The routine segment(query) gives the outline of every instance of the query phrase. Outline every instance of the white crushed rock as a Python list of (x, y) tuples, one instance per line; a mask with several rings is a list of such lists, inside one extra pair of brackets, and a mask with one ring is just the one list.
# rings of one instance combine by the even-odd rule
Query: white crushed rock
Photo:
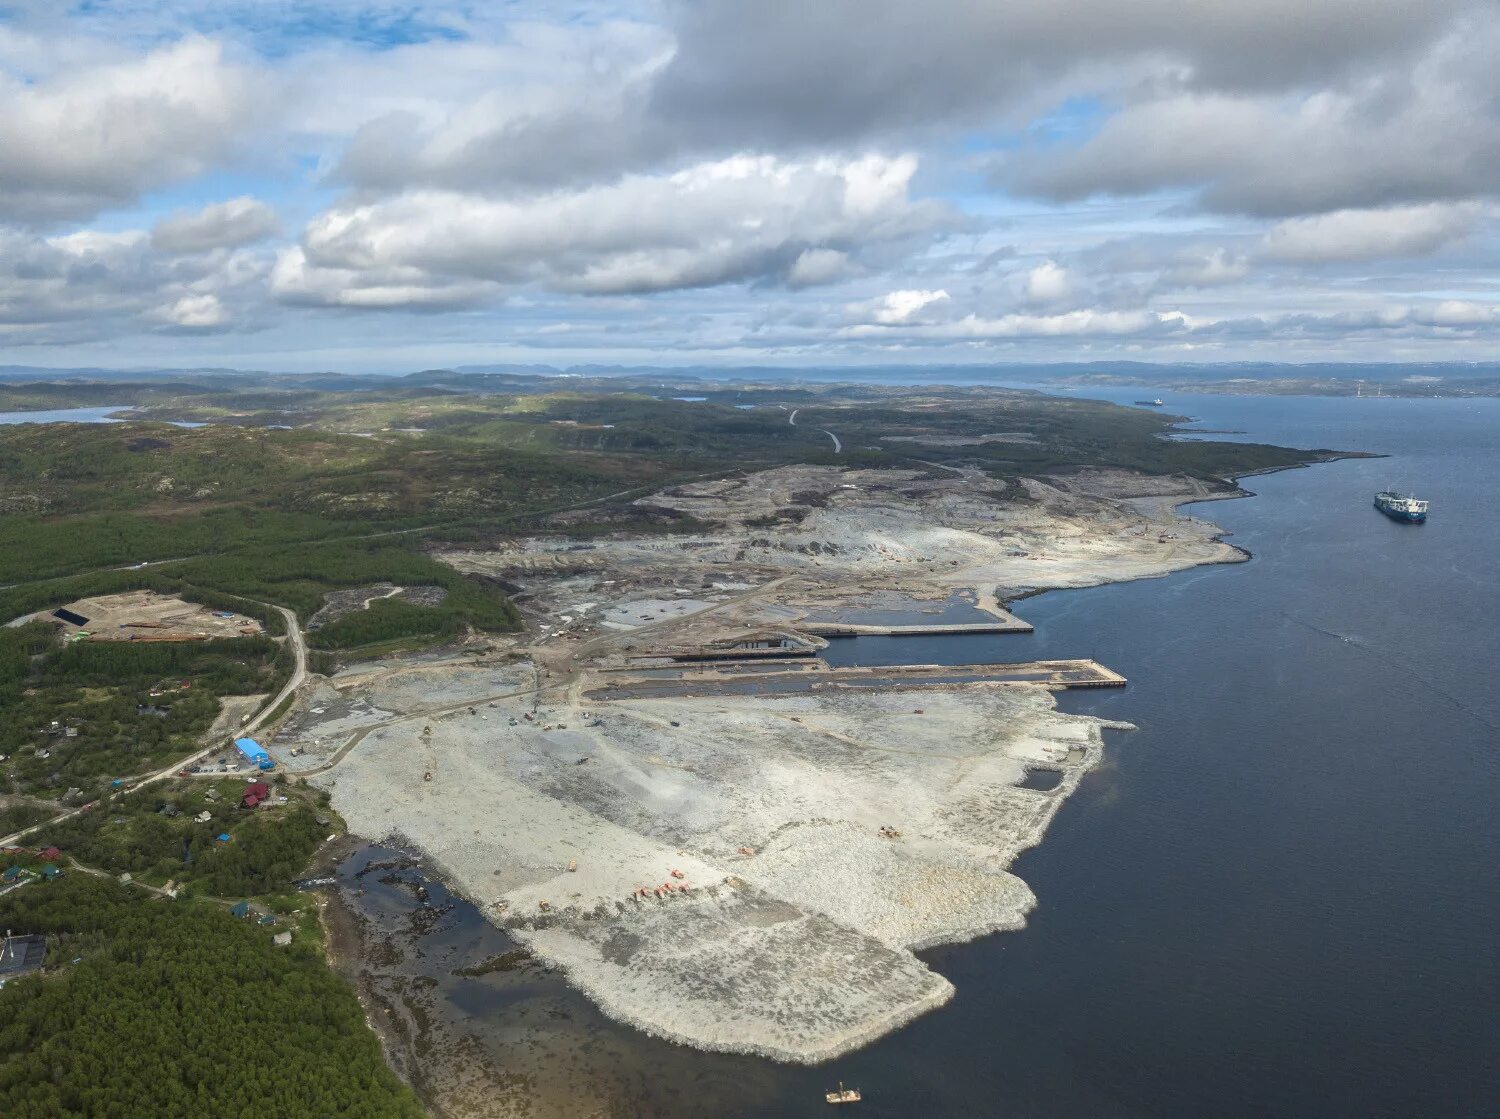
[[(863, 1044), (950, 998), (952, 987), (911, 953), (916, 948), (1021, 926), (1034, 901), (1030, 889), (1006, 869), (1016, 852), (1036, 841), (1061, 797), (1013, 787), (1042, 746), (1087, 743), (1084, 759), (1068, 770), (1073, 780), (1097, 758), (1100, 722), (1056, 712), (1050, 692), (1024, 687), (912, 692), (899, 689), (792, 696), (578, 702), (591, 713), (550, 703), (532, 724), (525, 700), (502, 701), (482, 720), (464, 710), (432, 720), (426, 738), (415, 720), (374, 731), (338, 768), (316, 780), (332, 786), (335, 806), (359, 835), (400, 835), (433, 856), (453, 883), (613, 1015), (657, 1035), (694, 1045), (816, 1063)], [(637, 901), (635, 890), (670, 883), (671, 894)]]

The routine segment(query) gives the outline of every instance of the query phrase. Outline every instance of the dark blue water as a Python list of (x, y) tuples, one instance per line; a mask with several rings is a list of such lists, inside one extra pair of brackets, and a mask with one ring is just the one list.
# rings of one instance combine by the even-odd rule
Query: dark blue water
[[(1040, 596), (1017, 608), (1038, 630), (1032, 637), (861, 639), (833, 644), (839, 659), (865, 663), (1093, 655), (1131, 678), (1128, 690), (1066, 696), (1066, 709), (1136, 722), (1139, 731), (1112, 736), (1106, 765), (1087, 779), (1040, 846), (1015, 866), (1041, 899), (1027, 931), (929, 954), (959, 990), (954, 1004), (838, 1066), (882, 1114), (1049, 1116), (1472, 1116), (1500, 1114), (1500, 688), (1500, 402), (1177, 396), (1170, 407), (1260, 441), (1379, 450), (1391, 458), (1347, 461), (1248, 480), (1258, 498), (1199, 507), (1256, 557), (1245, 565), (1199, 569), (1161, 580)], [(1407, 485), (1434, 503), (1426, 526), (1397, 525), (1369, 506), (1374, 490)]]

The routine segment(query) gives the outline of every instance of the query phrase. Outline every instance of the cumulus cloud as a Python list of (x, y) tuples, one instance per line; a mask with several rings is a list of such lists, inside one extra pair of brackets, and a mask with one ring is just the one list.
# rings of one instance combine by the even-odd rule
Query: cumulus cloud
[(995, 182), (1058, 200), (1075, 200), (1098, 194), (1138, 194), (1173, 188), (1195, 189), (1204, 205), (1215, 210), (1276, 217), (1493, 196), (1500, 178), (1500, 75), (1492, 61), (1500, 52), (1500, 15), (1492, 8), (1463, 20), (1429, 45), (1409, 66), (1373, 68), (1341, 83), (1318, 83), (1279, 93), (1199, 88), (1169, 81), (1140, 91), (1080, 146), (1059, 150), (1029, 149), (1003, 161)]
[(928, 235), (951, 221), (946, 206), (911, 199), (908, 190), (916, 159), (870, 155), (856, 159), (779, 160), (768, 156), (741, 156), (697, 165), (669, 175), (631, 176), (605, 186), (508, 200), (442, 191), (415, 191), (377, 202), (336, 207), (309, 223), (298, 251), (282, 256), (273, 283), (282, 297), (349, 305), (340, 284), (368, 290), (359, 276), (375, 276), (385, 305), (426, 302), (424, 291), (480, 295), (485, 284), (516, 286), (530, 284), (581, 294), (635, 294), (754, 281), (804, 285), (837, 262), (845, 265), (870, 246), (885, 246)]
[(1281, 221), (1266, 234), (1259, 252), (1266, 260), (1295, 263), (1347, 263), (1428, 255), (1471, 233), (1480, 216), (1478, 207), (1471, 204), (1429, 204), (1376, 210), (1340, 210), (1332, 213)]
[(105, 208), (132, 202), (143, 191), (199, 174), (227, 156), (257, 105), (250, 76), (243, 67), (226, 61), (219, 45), (201, 37), (190, 37), (123, 60), (68, 69), (37, 79), (11, 69), (0, 71), (0, 219), (45, 220), (88, 217)]
[(229, 314), (218, 296), (210, 293), (195, 295), (184, 295), (173, 302), (157, 309), (152, 313), (152, 317), (171, 326), (191, 330), (212, 330), (226, 326), (229, 322)]
[[(1142, 103), (1192, 97), (1278, 106), (1282, 99), (1335, 93), (1380, 73), (1399, 74), (1468, 12), (1486, 10), (1481, 0), (1270, 0), (1204, 5), (1196, 0), (1016, 0), (1000, 5), (960, 0), (828, 0), (812, 5), (799, 0), (671, 0), (662, 26), (610, 17), (558, 26), (518, 20), (499, 42), (420, 42), (373, 59), (336, 56), (301, 80), (325, 121), (333, 105), (354, 134), (334, 168), (336, 180), (390, 192), (422, 187), (490, 191), (606, 181), (615, 175), (746, 151), (847, 151), (975, 128), (1018, 127), (1045, 102), (1083, 96), (1140, 110)], [(1087, 167), (1048, 177), (1051, 158), (1041, 158), (1027, 177), (1041, 191), (1084, 193), (1113, 185), (1085, 186)], [(1233, 132), (1216, 136), (1220, 145), (1236, 141)]]
[(673, 52), (672, 38), (664, 27), (606, 19), (595, 26), (521, 23), (509, 29), (504, 42), (428, 42), (405, 47), (386, 56), (350, 58), (343, 54), (299, 68), (299, 83), (314, 106), (314, 118), (335, 132), (353, 131), (331, 175), (335, 181), (391, 192), (417, 186), (493, 192), (506, 186), (526, 190), (572, 182), (596, 181), (656, 164), (681, 150), (671, 128), (645, 114), (652, 79)]
[(303, 248), (293, 247), (279, 252), (270, 276), (270, 290), (278, 300), (291, 305), (337, 307), (359, 310), (419, 310), (436, 311), (476, 306), (501, 296), (505, 289), (497, 283), (478, 280), (446, 280), (417, 267), (393, 265), (346, 267), (311, 264)]
[(1071, 297), (1073, 290), (1072, 282), (1069, 271), (1050, 259), (1032, 268), (1026, 275), (1024, 286), (1025, 297), (1030, 301), (1038, 303), (1054, 303), (1064, 301)]
[(263, 299), (265, 263), (255, 256), (237, 252), (214, 256), (168, 257), (153, 249), (147, 232), (136, 230), (108, 233), (85, 231), (47, 237), (15, 229), (0, 231), (0, 338), (13, 342), (63, 342), (140, 330), (181, 330), (203, 332), (228, 328), (235, 321), (234, 306), (255, 308)]
[[(1500, 9), (1488, 0), (1142, 0), (1129, 4), (1099, 0), (821, 0), (659, 0), (647, 5), (456, 5), (446, 0), (274, 0), (238, 8), (204, 1), (58, 5), (29, 0), (0, 23), (0, 335), (31, 342), (155, 330), (190, 348), (194, 337), (281, 324), (284, 352), (296, 352), (301, 330), (367, 342), (342, 309), (473, 310), (440, 333), (508, 326), (507, 337), (608, 352), (696, 346), (751, 358), (760, 344), (852, 357), (912, 345), (979, 353), (1149, 347), (1366, 346), (1365, 357), (1398, 352), (1397, 338), (1480, 349), (1500, 328), (1484, 296), (1423, 302), (1440, 251), (1444, 292), (1487, 292), (1500, 178)], [(378, 328), (437, 338), (410, 317)], [(234, 182), (245, 152), (254, 152), (255, 177)], [(275, 213), (300, 214), (289, 240)], [(976, 164), (998, 197), (978, 197)]]
[(196, 212), (180, 211), (158, 221), (153, 228), (151, 237), (153, 246), (161, 251), (177, 253), (196, 253), (248, 244), (274, 235), (280, 229), (275, 211), (262, 202), (247, 196), (243, 196), (210, 205)]
[(1125, 63), (1177, 68), (1198, 88), (1277, 89), (1329, 78), (1364, 60), (1398, 58), (1439, 33), (1465, 0), (1413, 4), (1405, 0), (1273, 0), (1205, 5), (1188, 0), (1016, 0), (1003, 4), (977, 4), (969, 0), (932, 0), (919, 4), (893, 0), (769, 0), (748, 6), (736, 0), (679, 0), (673, 5), (677, 50), (653, 91), (652, 111), (703, 137), (730, 130), (742, 142), (842, 142), (880, 130), (983, 118), (1071, 75)]
[(946, 290), (901, 290), (887, 293), (873, 308), (873, 318), (875, 322), (885, 325), (908, 323), (924, 309), (933, 304), (949, 300), (950, 296)]

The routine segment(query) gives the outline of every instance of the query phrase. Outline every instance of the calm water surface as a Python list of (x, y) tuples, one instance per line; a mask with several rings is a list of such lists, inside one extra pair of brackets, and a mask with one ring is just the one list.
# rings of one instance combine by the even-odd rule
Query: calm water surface
[[(1066, 709), (1136, 722), (1138, 732), (1113, 736), (1106, 766), (1085, 781), (1040, 846), (1015, 865), (1041, 898), (1027, 931), (932, 953), (929, 960), (959, 988), (955, 1004), (846, 1063), (897, 1114), (1067, 1116), (1475, 1116), (1500, 1114), (1500, 715), (1494, 678), (1500, 666), (1500, 402), (1186, 396), (1165, 394), (1169, 408), (1259, 441), (1383, 451), (1391, 458), (1347, 461), (1246, 480), (1260, 497), (1199, 507), (1256, 557), (1246, 565), (1198, 569), (1161, 580), (1045, 595), (1019, 605), (1036, 635), (972, 640), (859, 639), (844, 657), (868, 663), (934, 657), (1096, 656), (1131, 678), (1126, 691), (1067, 695)], [(1370, 507), (1372, 492), (1395, 483), (1434, 501), (1426, 526), (1397, 525)], [(1131, 388), (1116, 399), (1150, 398), (1156, 392)]]
[[(1131, 678), (1128, 690), (1064, 695), (1066, 709), (1134, 722), (1140, 730), (1112, 735), (1107, 759), (1063, 809), (1044, 842), (1015, 865), (1041, 900), (1027, 930), (925, 954), (958, 988), (954, 1002), (868, 1049), (813, 1071), (685, 1050), (622, 1030), (552, 983), (543, 993), (555, 1021), (571, 1022), (582, 1053), (613, 1046), (614, 1115), (825, 1115), (821, 1092), (839, 1078), (864, 1089), (864, 1116), (1145, 1117), (1460, 1117), (1500, 1115), (1500, 716), (1495, 678), (1500, 665), (1500, 401), (1340, 400), (1168, 395), (1168, 408), (1261, 441), (1381, 451), (1391, 458), (1347, 461), (1247, 480), (1260, 497), (1199, 507), (1255, 555), (1251, 563), (1191, 570), (1165, 579), (1039, 596), (1018, 606), (1036, 634), (945, 638), (863, 638), (833, 643), (831, 657), (845, 663), (994, 661), (1093, 655)], [(471, 1031), (490, 1035), (496, 1059), (524, 1068), (525, 1054), (499, 1028), (525, 1005), (460, 983), (448, 999)], [(1397, 525), (1370, 507), (1374, 490), (1407, 485), (1434, 503), (1426, 526)], [(1124, 401), (1151, 398), (1156, 389), (1096, 393)], [(582, 1062), (580, 1084), (602, 1075)]]
[(0, 411), (0, 425), (7, 424), (71, 422), (82, 423), (112, 423), (123, 422), (111, 415), (129, 409), (129, 405), (105, 406), (47, 410), (17, 411)]

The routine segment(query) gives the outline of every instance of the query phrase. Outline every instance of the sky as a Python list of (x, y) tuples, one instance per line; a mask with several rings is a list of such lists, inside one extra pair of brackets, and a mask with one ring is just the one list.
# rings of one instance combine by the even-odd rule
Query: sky
[(478, 363), (819, 366), (1057, 361), (1492, 361), (1499, 338), (1500, 5), (1491, 0), (498, 0), (238, 0), (0, 0), (0, 364), (389, 372)]

